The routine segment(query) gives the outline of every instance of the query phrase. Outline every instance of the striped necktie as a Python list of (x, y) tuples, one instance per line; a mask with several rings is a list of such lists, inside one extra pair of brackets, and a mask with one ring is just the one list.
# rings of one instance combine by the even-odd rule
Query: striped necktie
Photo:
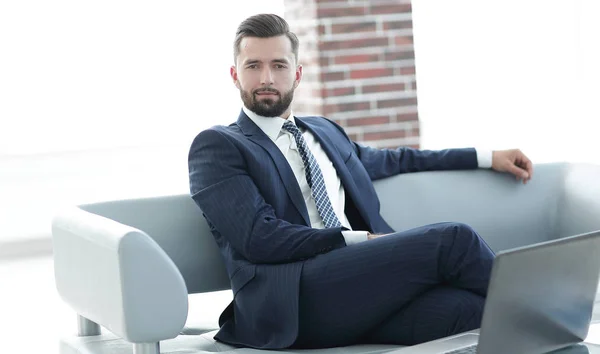
[(332, 207), (326, 188), (324, 178), (317, 162), (315, 158), (309, 149), (305, 141), (299, 128), (290, 121), (286, 121), (282, 127), (294, 136), (297, 146), (305, 167), (305, 173), (308, 184), (310, 187), (318, 211), (323, 220), (325, 228), (338, 227), (342, 226)]

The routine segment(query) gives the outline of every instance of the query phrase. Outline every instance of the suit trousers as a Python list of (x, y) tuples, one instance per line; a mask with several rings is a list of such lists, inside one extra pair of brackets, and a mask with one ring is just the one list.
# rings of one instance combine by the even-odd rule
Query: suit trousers
[(318, 348), (342, 346), (364, 343), (376, 343), (412, 345), (473, 329), (479, 328), (494, 257), (494, 253), (473, 229), (467, 225), (459, 223), (437, 223), (393, 234), (334, 250), (307, 260), (304, 265), (300, 281), (299, 314), (299, 333), (293, 348)]

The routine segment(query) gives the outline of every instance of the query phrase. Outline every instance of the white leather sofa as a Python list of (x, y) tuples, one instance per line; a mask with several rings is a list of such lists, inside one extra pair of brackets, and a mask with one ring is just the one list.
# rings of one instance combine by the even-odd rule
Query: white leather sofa
[[(200, 211), (188, 194), (172, 196), (107, 202), (76, 206), (61, 211), (54, 219), (52, 229), (53, 237), (56, 287), (61, 297), (78, 315), (79, 335), (60, 339), (61, 353), (178, 353), (258, 353), (263, 351), (229, 346), (212, 339), (217, 327), (199, 328), (186, 328), (194, 314), (188, 314), (188, 299), (190, 294), (227, 290), (230, 285), (219, 251)], [(375, 186), (381, 200), (382, 214), (392, 227), (399, 231), (425, 224), (443, 221), (463, 222), (472, 226), (496, 251), (600, 229), (600, 166), (579, 164), (557, 163), (536, 165), (533, 177), (529, 184), (523, 185), (509, 175), (483, 170), (412, 173), (377, 181)], [(286, 352), (342, 353), (384, 353), (399, 347), (388, 345), (362, 345), (349, 347), (318, 350), (286, 350)], [(217, 318), (205, 321), (216, 325)]]

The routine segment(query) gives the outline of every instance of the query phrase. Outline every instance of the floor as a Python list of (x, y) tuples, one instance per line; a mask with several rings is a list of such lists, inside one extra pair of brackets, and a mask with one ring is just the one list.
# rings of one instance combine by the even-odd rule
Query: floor
[(0, 294), (0, 313), (2, 317), (0, 321), (0, 334), (8, 352), (15, 353), (46, 353), (53, 354), (58, 352), (58, 344), (57, 339), (61, 334), (74, 333), (75, 317), (68, 307), (62, 302), (54, 289), (53, 269), (50, 256), (23, 260), (13, 260), (0, 263), (0, 283), (2, 287)]
[[(0, 340), (3, 344), (3, 351), (8, 353), (21, 354), (43, 353), (48, 354), (58, 354), (58, 346), (59, 338), (63, 336), (70, 336), (76, 334), (76, 315), (60, 298), (56, 291), (54, 283), (53, 264), (50, 255), (18, 260), (0, 261)], [(216, 323), (221, 310), (225, 308), (231, 298), (230, 291), (207, 294), (203, 294), (191, 296), (189, 311), (191, 321), (203, 319)]]

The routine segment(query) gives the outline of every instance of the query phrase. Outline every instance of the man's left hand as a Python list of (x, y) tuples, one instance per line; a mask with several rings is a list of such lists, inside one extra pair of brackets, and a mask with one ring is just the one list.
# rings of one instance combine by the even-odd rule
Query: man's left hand
[(529, 158), (518, 149), (507, 150), (493, 151), (492, 160), (492, 169), (493, 169), (499, 172), (507, 172), (513, 174), (517, 180), (522, 180), (525, 185), (531, 178), (533, 173), (533, 165)]

